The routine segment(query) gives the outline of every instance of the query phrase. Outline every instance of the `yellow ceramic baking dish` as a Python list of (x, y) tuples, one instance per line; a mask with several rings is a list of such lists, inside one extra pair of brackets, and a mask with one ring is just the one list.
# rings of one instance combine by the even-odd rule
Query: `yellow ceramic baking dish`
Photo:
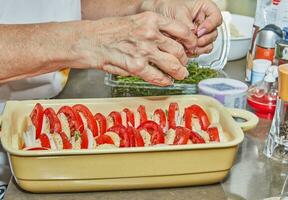
[[(232, 166), (237, 150), (238, 145), (242, 142), (244, 135), (240, 127), (231, 116), (239, 116), (249, 120), (241, 125), (247, 129), (252, 128), (257, 124), (257, 119), (246, 111), (234, 110), (230, 111), (212, 98), (204, 96), (172, 96), (168, 97), (111, 98), (101, 99), (46, 100), (36, 101), (8, 101), (2, 119), (2, 126), (1, 141), (8, 154), (12, 172), (19, 186), (25, 190), (38, 193), (47, 192), (67, 192), (86, 191), (154, 188), (210, 184), (222, 181)], [(178, 102), (180, 109), (195, 103), (200, 104), (205, 108), (212, 107), (220, 112), (220, 122), (229, 141), (221, 143), (199, 144), (176, 146), (167, 146), (109, 149), (79, 150), (49, 151), (27, 151), (19, 150), (22, 141), (21, 136), (25, 126), (25, 119), (38, 101), (46, 107), (50, 106), (57, 109), (63, 105), (72, 105), (78, 103), (86, 104), (94, 113), (99, 112), (106, 114), (113, 110), (121, 110), (126, 107), (136, 110), (140, 104), (145, 105), (148, 112), (158, 108), (168, 108), (169, 103)]]

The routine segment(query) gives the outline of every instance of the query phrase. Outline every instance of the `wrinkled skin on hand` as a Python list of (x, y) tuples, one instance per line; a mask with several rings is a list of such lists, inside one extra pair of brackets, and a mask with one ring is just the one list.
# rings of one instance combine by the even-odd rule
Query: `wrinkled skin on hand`
[[(210, 53), (213, 48), (213, 43), (217, 37), (217, 28), (222, 22), (222, 18), (221, 13), (215, 3), (210, 0), (144, 0), (140, 10), (146, 11), (149, 10), (180, 21), (187, 25), (190, 29), (194, 31), (198, 37), (198, 44), (196, 49), (194, 53), (198, 55), (205, 53)], [(193, 55), (193, 52), (188, 52), (190, 56)]]
[(143, 13), (131, 16), (114, 18), (108, 18), (96, 21), (87, 21), (86, 29), (81, 31), (81, 36), (78, 42), (73, 48), (74, 53), (81, 55), (79, 61), (82, 65), (92, 67), (109, 72), (109, 73), (123, 75), (123, 76), (132, 75), (138, 76), (146, 81), (156, 85), (163, 86), (171, 85), (173, 83), (171, 77), (180, 80), (189, 75), (185, 65), (188, 59), (184, 49), (192, 50), (196, 48), (197, 44), (197, 38), (189, 28), (181, 22), (152, 12), (143, 12)]

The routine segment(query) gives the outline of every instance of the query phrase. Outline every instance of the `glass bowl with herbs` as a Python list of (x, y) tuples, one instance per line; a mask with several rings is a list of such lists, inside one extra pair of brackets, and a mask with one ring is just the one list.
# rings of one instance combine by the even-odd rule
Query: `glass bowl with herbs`
[(205, 79), (220, 77), (227, 77), (224, 71), (220, 71), (206, 67), (201, 67), (196, 63), (192, 63), (187, 64), (187, 68), (189, 72), (189, 76), (183, 80), (175, 80), (173, 85), (166, 87), (161, 87), (150, 84), (137, 77), (124, 77), (110, 74), (106, 74), (105, 79), (105, 85), (110, 86), (111, 90), (111, 97), (127, 97), (150, 96), (155, 96), (176, 95), (195, 94), (199, 91), (197, 86), (199, 82)]

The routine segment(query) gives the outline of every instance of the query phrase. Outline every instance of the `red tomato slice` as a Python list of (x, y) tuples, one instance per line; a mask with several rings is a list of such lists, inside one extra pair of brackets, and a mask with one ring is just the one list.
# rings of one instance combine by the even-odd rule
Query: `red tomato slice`
[(41, 134), (39, 137), (40, 142), (42, 147), (50, 149), (51, 148), (50, 141), (47, 135), (45, 134)]
[(85, 106), (81, 104), (77, 104), (72, 107), (72, 109), (78, 113), (82, 113), (82, 115), (86, 118), (87, 122), (87, 125), (89, 129), (90, 129), (93, 134), (94, 137), (98, 136), (98, 127), (96, 121), (95, 121), (93, 116), (89, 109)]
[(107, 132), (114, 132), (118, 134), (120, 138), (120, 147), (128, 147), (130, 146), (130, 142), (129, 135), (126, 128), (122, 125), (117, 125), (119, 126), (114, 126), (108, 129)]
[(110, 113), (109, 116), (110, 117), (113, 119), (113, 126), (121, 126), (122, 124), (122, 118), (120, 113), (116, 111), (114, 111)]
[(94, 117), (94, 118), (96, 121), (97, 122), (100, 134), (104, 134), (106, 132), (107, 128), (107, 122), (106, 118), (103, 114), (99, 113), (97, 113)]
[(140, 105), (137, 110), (139, 112), (140, 118), (140, 124), (141, 124), (147, 121), (148, 119), (145, 106), (144, 105)]
[(185, 127), (191, 130), (192, 130), (192, 117), (194, 116), (198, 118), (200, 123), (201, 127), (202, 130), (207, 131), (208, 128), (210, 124), (207, 114), (205, 112), (200, 106), (196, 105), (192, 105), (192, 106), (185, 108)]
[(127, 128), (127, 130), (129, 134), (130, 142), (130, 146), (133, 147), (144, 147), (144, 141), (139, 131), (133, 127), (132, 128), (131, 126)]
[(152, 145), (159, 144), (163, 144), (165, 141), (163, 130), (161, 128), (156, 122), (148, 120), (143, 123), (137, 128), (139, 130), (137, 131), (146, 130), (151, 136), (151, 143)]
[(84, 127), (83, 122), (79, 114), (72, 109), (71, 107), (67, 106), (62, 106), (59, 110), (57, 114), (58, 116), (61, 113), (63, 113), (67, 118), (69, 124), (71, 135), (72, 136), (74, 136), (75, 131), (80, 131), (81, 133), (84, 129)]
[(129, 139), (129, 143), (130, 145), (128, 146), (132, 147), (135, 147), (136, 143), (135, 145), (135, 137), (134, 128), (130, 126), (128, 126), (127, 131)]
[(59, 134), (62, 140), (63, 145), (63, 149), (72, 149), (72, 145), (67, 136), (64, 132), (60, 132)]
[(175, 103), (170, 103), (168, 111), (168, 124), (169, 128), (175, 129), (177, 125), (176, 124), (176, 112), (179, 112), (179, 108), (177, 103), (173, 102)]
[(172, 144), (177, 145), (184, 145), (188, 143), (190, 136), (190, 132), (192, 131), (184, 127), (176, 127), (175, 132), (175, 136), (174, 143)]
[(159, 124), (162, 129), (165, 130), (166, 128), (166, 116), (164, 111), (162, 110), (164, 109), (156, 109), (154, 112), (154, 116), (158, 116), (159, 120), (160, 120)]
[(108, 144), (113, 144), (114, 145), (113, 139), (109, 136), (104, 134), (101, 135), (96, 138), (96, 141), (97, 145)]
[(135, 120), (134, 113), (130, 110), (127, 108), (123, 109), (123, 110), (126, 114), (126, 127), (130, 126), (135, 127)]
[(44, 150), (49, 150), (49, 148), (41, 147), (28, 147), (30, 148), (26, 148), (23, 150), (31, 151)]
[(209, 127), (207, 131), (209, 135), (210, 141), (220, 142), (219, 132), (217, 127)]
[(201, 144), (206, 143), (204, 139), (197, 133), (191, 130), (190, 134), (190, 138), (193, 144)]
[(36, 131), (36, 139), (38, 139), (41, 133), (42, 129), (43, 117), (44, 113), (44, 109), (40, 103), (37, 103), (31, 113), (30, 116), (32, 122), (35, 127)]
[(46, 108), (44, 112), (44, 115), (49, 119), (50, 127), (50, 132), (51, 134), (56, 133), (60, 133), (62, 130), (61, 123), (55, 112), (52, 108)]
[(81, 134), (81, 149), (88, 149), (88, 135), (86, 130), (84, 130)]

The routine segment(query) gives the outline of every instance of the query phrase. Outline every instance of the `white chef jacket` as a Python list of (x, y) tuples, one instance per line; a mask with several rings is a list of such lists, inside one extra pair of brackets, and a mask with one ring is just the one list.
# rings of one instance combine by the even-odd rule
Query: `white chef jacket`
[[(29, 24), (33, 23), (56, 22), (79, 20), (81, 19), (81, 4), (80, 0), (0, 0), (0, 24)], [(54, 72), (52, 73), (46, 74), (35, 77), (17, 81), (10, 82), (6, 84), (0, 84), (0, 115), (4, 107), (6, 100), (13, 99), (27, 99), (50, 98), (57, 95), (63, 88), (65, 84), (65, 76), (64, 79), (61, 72)], [(1, 189), (1, 185), (8, 182), (10, 172), (9, 171), (7, 159), (4, 156), (3, 150), (0, 144), (0, 200), (1, 198)]]

